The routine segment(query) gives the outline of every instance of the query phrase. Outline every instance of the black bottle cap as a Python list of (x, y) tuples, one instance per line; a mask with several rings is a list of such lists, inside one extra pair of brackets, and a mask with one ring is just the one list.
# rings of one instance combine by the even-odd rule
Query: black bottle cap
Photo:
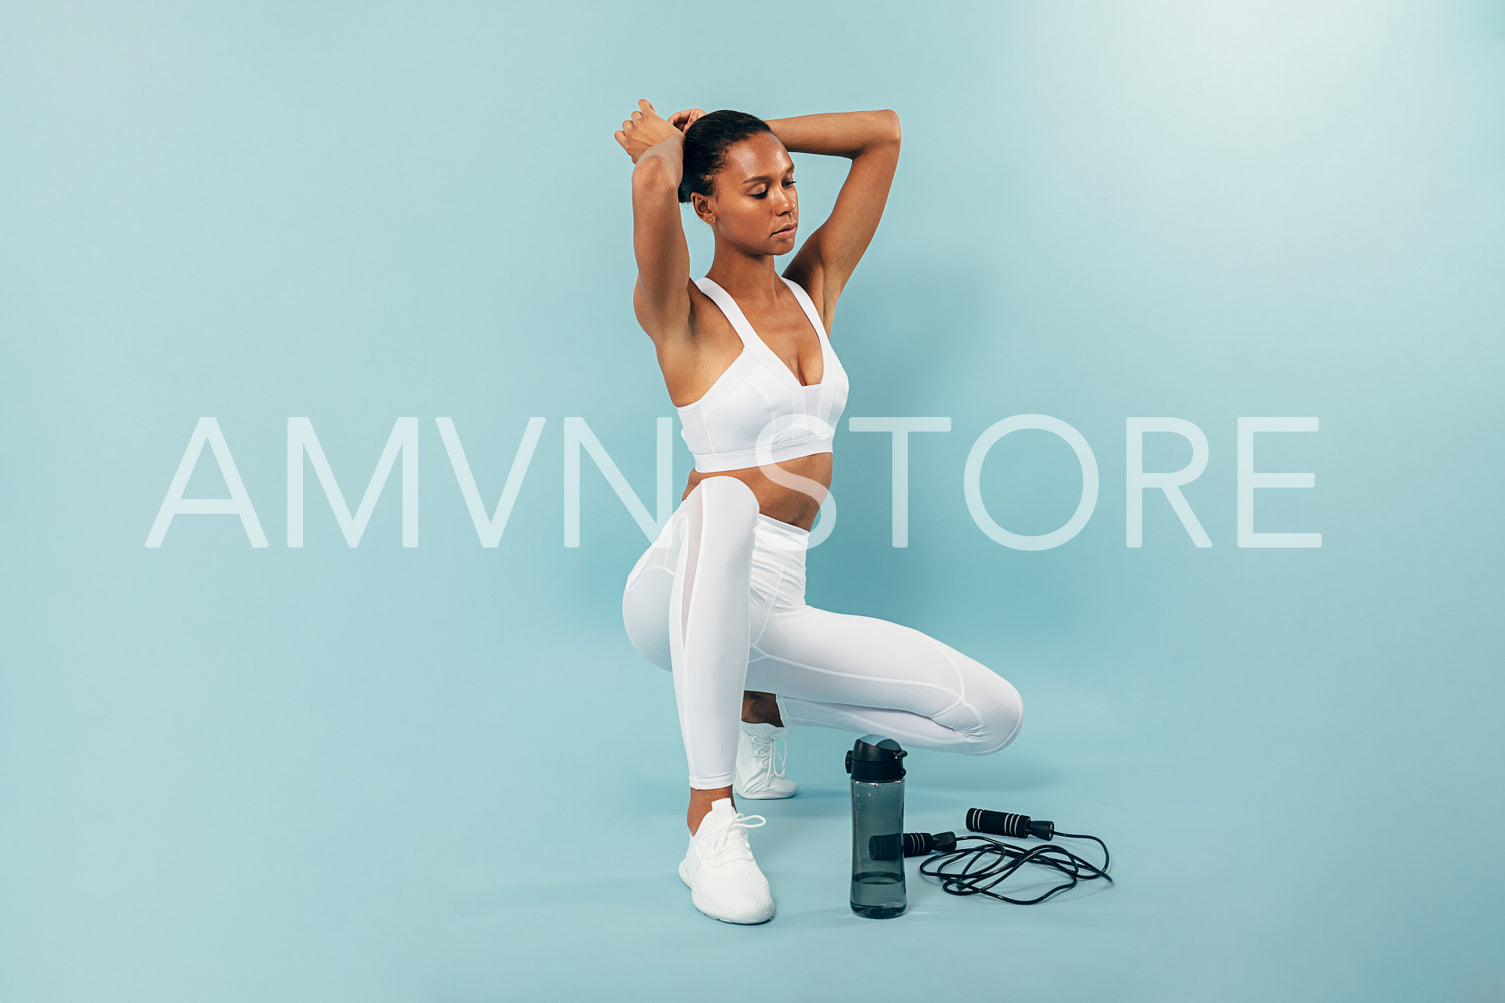
[(906, 773), (900, 761), (907, 753), (892, 739), (870, 734), (858, 739), (846, 756), (846, 769), (854, 781), (871, 782), (890, 782), (902, 779)]

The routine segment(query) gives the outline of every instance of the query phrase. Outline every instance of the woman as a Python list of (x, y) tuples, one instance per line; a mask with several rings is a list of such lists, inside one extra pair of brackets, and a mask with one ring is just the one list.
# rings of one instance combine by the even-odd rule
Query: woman
[[(977, 661), (916, 630), (876, 618), (821, 610), (805, 604), (805, 556), (811, 528), (831, 483), (833, 435), (846, 401), (849, 382), (827, 336), (837, 300), (877, 228), (896, 167), (901, 142), (898, 116), (891, 110), (808, 115), (767, 121), (740, 112), (685, 110), (663, 119), (645, 98), (614, 137), (633, 159), (634, 248), (639, 272), (633, 300), (637, 321), (654, 341), (670, 398), (695, 461), (680, 505), (629, 574), (623, 596), (623, 618), (631, 642), (645, 658), (671, 671), (690, 775), (689, 846), (679, 870), (699, 911), (727, 922), (758, 923), (774, 915), (770, 886), (751, 854), (744, 830), (767, 820), (737, 813), (732, 797), (786, 797), (794, 792), (773, 749), (787, 724), (818, 725), (892, 737), (904, 745), (984, 754), (1006, 747), (1018, 731), (1023, 706), (1016, 688)], [(851, 167), (828, 220), (813, 232), (779, 276), (773, 259), (794, 249), (800, 211), (790, 151), (850, 157)], [(715, 235), (715, 258), (705, 278), (694, 279), (678, 206), (686, 201)]]

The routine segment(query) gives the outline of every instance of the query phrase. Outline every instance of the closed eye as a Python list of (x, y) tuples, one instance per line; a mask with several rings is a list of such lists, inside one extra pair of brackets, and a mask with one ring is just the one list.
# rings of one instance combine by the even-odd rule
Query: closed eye
[[(765, 198), (768, 192), (766, 190), (752, 194), (751, 197), (759, 199)], [(795, 182), (793, 179), (784, 182), (784, 187), (791, 187), (795, 186)]]

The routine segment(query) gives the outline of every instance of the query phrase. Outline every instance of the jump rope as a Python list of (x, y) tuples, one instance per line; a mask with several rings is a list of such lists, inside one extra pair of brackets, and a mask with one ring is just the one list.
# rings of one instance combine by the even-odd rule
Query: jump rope
[[(1082, 882), (1099, 878), (1113, 882), (1107, 871), (1110, 858), (1106, 844), (1096, 836), (1058, 832), (1050, 820), (1033, 820), (1027, 816), (974, 808), (968, 811), (965, 824), (969, 831), (1019, 838), (1035, 837), (1049, 842), (1056, 837), (1092, 840), (1102, 848), (1104, 859), (1100, 866), (1056, 844), (1027, 848), (982, 835), (960, 836), (953, 832), (902, 834), (902, 853), (905, 857), (924, 856), (919, 873), (938, 880), (943, 891), (957, 895), (983, 895), (1006, 902), (1027, 905), (1039, 903)], [(1067, 879), (1035, 898), (1010, 897), (994, 889), (1027, 864), (1043, 866), (1064, 874)], [(886, 856), (878, 842), (895, 838), (876, 836), (872, 847), (874, 856)]]

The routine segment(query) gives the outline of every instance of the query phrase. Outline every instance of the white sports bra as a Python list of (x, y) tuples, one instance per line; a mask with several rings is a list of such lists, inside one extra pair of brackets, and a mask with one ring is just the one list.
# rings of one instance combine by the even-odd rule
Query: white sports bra
[(821, 383), (802, 386), (794, 373), (756, 333), (729, 293), (709, 278), (695, 278), (696, 285), (723, 311), (744, 344), (743, 350), (698, 401), (677, 408), (682, 424), (682, 436), (695, 459), (694, 470), (704, 473), (752, 467), (831, 450), (835, 431), (846, 403), (849, 387), (848, 377), (835, 354), (814, 303), (800, 284), (780, 275), (795, 296), (819, 337), (823, 360)]

